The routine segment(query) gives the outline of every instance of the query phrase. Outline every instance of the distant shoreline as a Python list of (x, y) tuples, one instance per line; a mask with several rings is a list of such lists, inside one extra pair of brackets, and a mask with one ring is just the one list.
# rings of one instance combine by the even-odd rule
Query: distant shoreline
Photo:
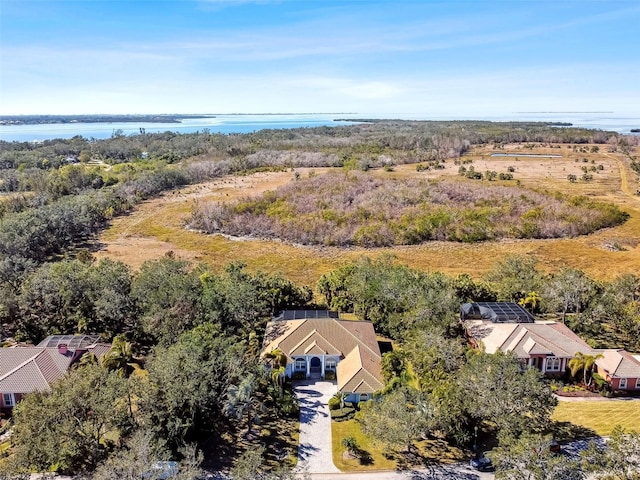
[(216, 118), (212, 115), (172, 115), (168, 114), (154, 115), (105, 115), (97, 114), (95, 115), (0, 115), (0, 125), (25, 125), (48, 124), (96, 123), (181, 123), (183, 119), (190, 118), (200, 119), (203, 118)]
[(351, 115), (355, 113), (347, 112), (337, 112), (319, 113), (310, 112), (306, 113), (241, 113), (219, 114), (93, 114), (71, 115), (0, 115), (0, 125), (23, 125), (62, 124), (85, 123), (182, 123), (182, 120), (189, 119), (193, 119), (216, 118), (217, 115), (234, 116), (277, 116), (290, 115), (302, 116), (325, 115)]

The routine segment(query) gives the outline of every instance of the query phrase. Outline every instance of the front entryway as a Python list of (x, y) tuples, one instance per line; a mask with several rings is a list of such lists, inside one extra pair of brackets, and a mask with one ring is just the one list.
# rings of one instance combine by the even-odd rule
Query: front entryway
[(312, 378), (320, 378), (320, 377), (322, 373), (322, 363), (320, 358), (318, 357), (313, 357), (310, 361), (310, 373)]

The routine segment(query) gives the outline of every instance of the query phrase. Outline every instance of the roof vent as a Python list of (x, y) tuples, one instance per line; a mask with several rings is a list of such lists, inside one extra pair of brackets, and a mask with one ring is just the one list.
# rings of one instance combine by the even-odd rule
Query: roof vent
[(58, 353), (64, 355), (66, 355), (68, 351), (68, 347), (66, 343), (62, 343), (58, 345)]

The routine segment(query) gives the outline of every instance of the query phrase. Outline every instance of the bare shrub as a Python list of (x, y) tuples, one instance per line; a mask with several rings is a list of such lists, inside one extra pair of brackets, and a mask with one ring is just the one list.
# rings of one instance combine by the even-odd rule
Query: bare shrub
[(280, 239), (303, 244), (376, 247), (403, 244), (414, 244), (432, 240), (472, 242), (505, 238), (554, 238), (581, 235), (623, 222), (627, 215), (612, 205), (595, 202), (584, 197), (567, 197), (529, 190), (523, 188), (449, 181), (436, 182), (419, 179), (378, 179), (357, 170), (346, 173), (330, 173), (293, 182), (255, 198), (244, 198), (232, 203), (195, 205), (190, 226), (211, 233), (218, 232), (230, 235)]

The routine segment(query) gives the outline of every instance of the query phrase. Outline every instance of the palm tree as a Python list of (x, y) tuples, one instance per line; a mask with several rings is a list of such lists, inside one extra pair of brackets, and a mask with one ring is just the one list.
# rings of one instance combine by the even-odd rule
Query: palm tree
[(95, 354), (92, 352), (85, 352), (81, 357), (77, 364), (76, 363), (77, 367), (79, 367), (91, 365), (96, 365), (99, 363), (97, 358)]
[(587, 373), (591, 371), (597, 360), (603, 358), (602, 354), (591, 355), (585, 354), (581, 352), (577, 352), (573, 358), (569, 362), (569, 367), (571, 371), (571, 376), (576, 376), (578, 372), (583, 371), (583, 381), (585, 385), (590, 386), (591, 384), (592, 377), (589, 378), (589, 382), (587, 384)]
[(254, 408), (261, 406), (257, 396), (258, 380), (254, 374), (249, 374), (240, 381), (239, 385), (231, 385), (228, 390), (227, 395), (227, 401), (225, 407), (227, 416), (235, 416), (240, 420), (246, 413), (247, 427), (247, 434), (250, 436), (254, 420)]
[(142, 369), (134, 357), (132, 351), (132, 345), (121, 337), (115, 337), (111, 348), (102, 358), (101, 363), (103, 367), (110, 371), (116, 371), (120, 376), (128, 377), (135, 371)]
[(286, 374), (285, 367), (280, 367), (272, 370), (271, 375), (271, 379), (274, 386), (277, 390), (279, 398), (284, 395), (284, 389)]

